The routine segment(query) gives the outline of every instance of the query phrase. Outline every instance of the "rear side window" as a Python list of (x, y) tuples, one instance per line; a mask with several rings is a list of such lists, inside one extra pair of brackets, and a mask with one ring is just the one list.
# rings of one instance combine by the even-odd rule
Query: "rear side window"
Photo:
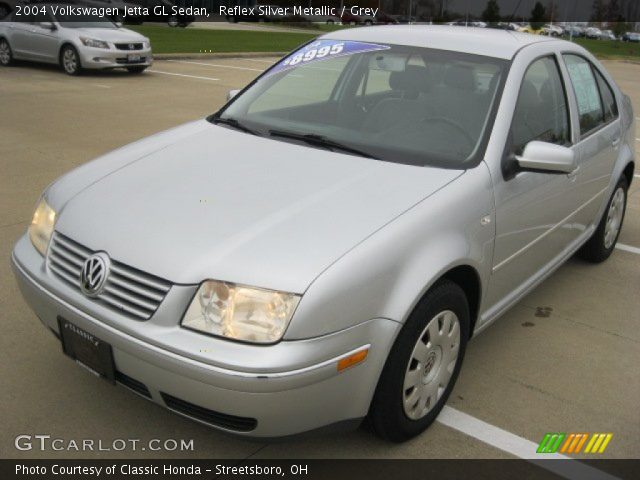
[(604, 124), (604, 112), (596, 79), (592, 68), (589, 62), (585, 59), (576, 55), (566, 54), (564, 57), (572, 84), (578, 106), (580, 129), (581, 134), (584, 135)]
[(536, 140), (563, 145), (569, 143), (569, 119), (566, 98), (557, 63), (552, 56), (536, 60), (528, 67), (522, 82), (513, 118), (511, 131), (513, 147), (512, 151), (516, 154), (521, 154), (526, 144), (531, 141)]
[(615, 119), (618, 115), (617, 105), (613, 91), (608, 83), (597, 70), (595, 72), (597, 81), (601, 96), (604, 112), (604, 122), (607, 123)]

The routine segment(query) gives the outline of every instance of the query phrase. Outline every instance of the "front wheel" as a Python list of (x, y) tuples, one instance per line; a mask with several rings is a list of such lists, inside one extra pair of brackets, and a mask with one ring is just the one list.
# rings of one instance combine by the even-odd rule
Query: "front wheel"
[(11, 48), (7, 41), (4, 39), (0, 39), (0, 65), (4, 66), (8, 66), (12, 64), (13, 60), (13, 56)]
[(596, 263), (602, 262), (610, 256), (617, 242), (623, 223), (626, 207), (628, 185), (626, 177), (622, 176), (618, 182), (610, 198), (604, 213), (595, 231), (592, 236), (579, 251), (579, 255), (585, 260)]
[(448, 280), (444, 280), (437, 283), (420, 301), (402, 329), (390, 353), (380, 378), (369, 413), (369, 420), (375, 432), (384, 439), (399, 442), (407, 440), (423, 432), (435, 419), (445, 404), (457, 379), (465, 352), (470, 326), (470, 315), (466, 295), (458, 285)]
[(60, 56), (60, 62), (63, 69), (68, 75), (79, 75), (81, 72), (81, 65), (79, 56), (77, 51), (74, 46), (69, 45), (63, 46)]

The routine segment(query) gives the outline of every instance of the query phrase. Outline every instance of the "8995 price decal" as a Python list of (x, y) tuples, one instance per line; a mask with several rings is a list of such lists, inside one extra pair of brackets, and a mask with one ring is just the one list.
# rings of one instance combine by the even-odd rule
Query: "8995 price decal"
[(286, 70), (305, 65), (314, 62), (321, 61), (341, 56), (372, 51), (385, 50), (391, 47), (384, 45), (370, 43), (350, 41), (326, 40), (319, 40), (309, 44), (288, 56), (272, 68), (266, 75), (271, 75)]
[(293, 66), (301, 63), (305, 63), (316, 59), (320, 59), (330, 55), (336, 55), (344, 51), (344, 43), (338, 43), (336, 44), (323, 46), (319, 48), (314, 48), (296, 54), (285, 59), (283, 63), (284, 65)]

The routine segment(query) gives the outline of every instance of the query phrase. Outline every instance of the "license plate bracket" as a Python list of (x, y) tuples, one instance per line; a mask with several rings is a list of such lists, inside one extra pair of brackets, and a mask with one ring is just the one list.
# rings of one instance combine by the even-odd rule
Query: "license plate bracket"
[(127, 59), (129, 63), (136, 63), (141, 61), (141, 55), (137, 54), (128, 54)]
[(58, 316), (58, 323), (63, 352), (94, 374), (101, 377), (115, 385), (115, 368), (112, 349), (111, 345), (107, 343), (63, 318)]

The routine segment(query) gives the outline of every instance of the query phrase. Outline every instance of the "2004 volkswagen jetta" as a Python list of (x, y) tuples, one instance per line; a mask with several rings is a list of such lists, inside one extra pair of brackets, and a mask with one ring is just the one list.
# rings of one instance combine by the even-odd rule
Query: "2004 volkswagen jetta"
[(42, 322), (61, 338), (64, 352), (97, 373), (179, 413), (224, 430), (256, 437), (284, 436), (336, 425), (355, 425), (368, 416), (379, 435), (398, 442), (420, 433), (435, 419), (454, 386), (470, 336), (482, 330), (576, 251), (590, 261), (604, 261), (614, 249), (624, 216), (627, 189), (633, 177), (633, 116), (630, 103), (599, 63), (581, 47), (564, 41), (503, 31), (405, 26), (356, 29), (328, 34), (292, 53), (261, 75), (212, 116), (139, 141), (82, 166), (53, 183), (42, 195), (27, 234), (15, 246), (12, 263), (23, 294)]

